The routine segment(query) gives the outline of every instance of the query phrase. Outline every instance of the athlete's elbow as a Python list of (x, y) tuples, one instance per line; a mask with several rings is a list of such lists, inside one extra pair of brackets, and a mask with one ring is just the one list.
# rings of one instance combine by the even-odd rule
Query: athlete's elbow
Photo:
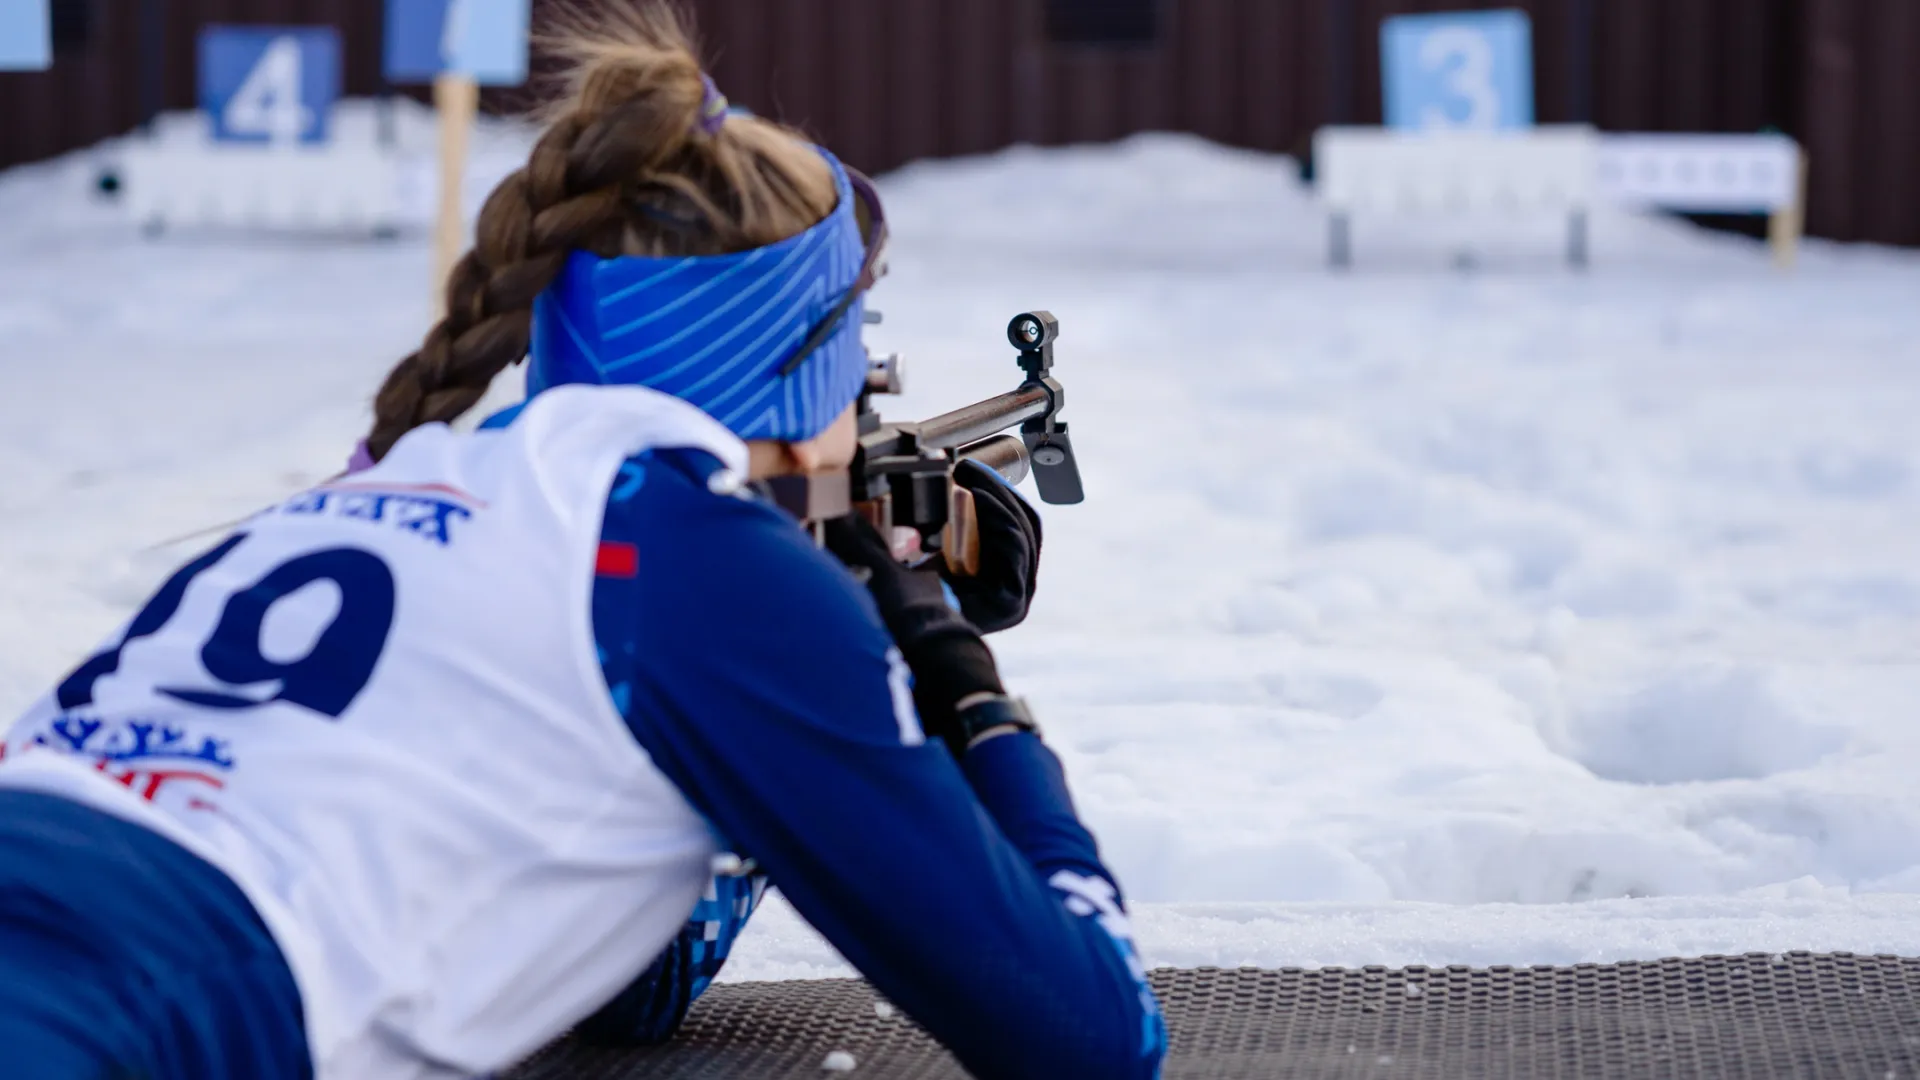
[(1144, 1050), (1134, 1041), (1128, 1045), (1117, 1045), (1104, 1052), (1087, 1054), (1067, 1072), (1059, 1075), (1068, 1075), (1106, 1080), (1155, 1080), (1160, 1074), (1164, 1045)]
[(1150, 993), (1133, 992), (1123, 1000), (1056, 996), (1028, 1001), (991, 1020), (976, 1032), (950, 1034), (943, 1040), (973, 1074), (1013, 1080), (1056, 1080), (1063, 1077), (1090, 1080), (1150, 1080), (1158, 1076), (1167, 1041), (1164, 1024)]
[(1050, 1076), (1068, 1076), (1088, 1078), (1092, 1080), (1153, 1080), (1159, 1076), (1165, 1045), (1143, 1048), (1136, 1037), (1104, 1047), (1089, 1048), (1062, 1063), (1058, 1070), (1049, 1072)]
[(995, 1060), (965, 1061), (975, 1075), (1007, 1078), (1011, 1080), (1059, 1080), (1068, 1076), (1080, 1080), (1154, 1080), (1159, 1076), (1162, 1053), (1160, 1048), (1143, 1051), (1137, 1041), (1104, 1046), (1084, 1044), (1068, 1047), (1058, 1045), (1026, 1051), (1001, 1047), (992, 1056)]
[(1087, 1031), (1069, 1053), (1070, 1057), (1054, 1075), (1067, 1075), (1105, 1080), (1151, 1080), (1159, 1076), (1167, 1042), (1165, 1027), (1157, 1007), (1143, 994), (1144, 1000), (1134, 1008), (1122, 1010), (1114, 1023), (1096, 1031)]

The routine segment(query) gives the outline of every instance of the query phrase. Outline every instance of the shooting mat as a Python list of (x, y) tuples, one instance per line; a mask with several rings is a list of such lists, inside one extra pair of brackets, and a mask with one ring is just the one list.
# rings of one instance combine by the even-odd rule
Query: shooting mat
[[(1297, 969), (1157, 969), (1151, 974), (1172, 1030), (1164, 1076), (1172, 1078), (1551, 1078), (1559, 1077), (1862, 1078), (1873, 1080), (1920, 1075), (1920, 959), (1797, 952), (1564, 967)], [(908, 1019), (877, 1015), (875, 994), (860, 980), (717, 984), (693, 1009), (680, 1035), (667, 1048), (601, 1050), (563, 1039), (508, 1075), (507, 1080), (638, 1080), (642, 1078), (823, 1078), (829, 1052), (851, 1053), (854, 1077), (957, 1078), (967, 1075)]]

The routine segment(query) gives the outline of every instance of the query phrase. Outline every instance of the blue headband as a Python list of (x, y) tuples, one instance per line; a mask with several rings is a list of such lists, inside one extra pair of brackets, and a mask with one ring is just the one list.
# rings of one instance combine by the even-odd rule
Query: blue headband
[(858, 281), (865, 255), (850, 178), (838, 160), (821, 149), (834, 174), (839, 204), (829, 216), (803, 233), (771, 245), (736, 254), (680, 258), (620, 257), (604, 260), (584, 251), (571, 254), (559, 278), (535, 301), (528, 394), (561, 384), (641, 385), (694, 403), (743, 439), (803, 441), (818, 435), (855, 401), (864, 385), (868, 363), (861, 336), (865, 300), (856, 300), (831, 336), (785, 377), (780, 374), (797, 347)]

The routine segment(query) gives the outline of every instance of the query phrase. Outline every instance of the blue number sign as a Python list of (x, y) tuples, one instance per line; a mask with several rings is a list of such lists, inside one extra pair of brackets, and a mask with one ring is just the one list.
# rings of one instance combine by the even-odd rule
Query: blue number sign
[(520, 85), (527, 77), (531, 0), (387, 0), (384, 72), (388, 80), (395, 83), (428, 82), (443, 72), (467, 74), (483, 85)]
[(50, 67), (52, 62), (50, 0), (0, 0), (0, 70), (42, 70)]
[(1381, 42), (1387, 127), (1397, 129), (1505, 129), (1530, 127), (1534, 121), (1530, 20), (1523, 11), (1505, 10), (1400, 16), (1382, 22)]
[(199, 38), (199, 83), (201, 108), (210, 115), (215, 140), (267, 143), (323, 143), (328, 138), (328, 115), (340, 89), (341, 50), (337, 32), (331, 27), (244, 27), (208, 26)]

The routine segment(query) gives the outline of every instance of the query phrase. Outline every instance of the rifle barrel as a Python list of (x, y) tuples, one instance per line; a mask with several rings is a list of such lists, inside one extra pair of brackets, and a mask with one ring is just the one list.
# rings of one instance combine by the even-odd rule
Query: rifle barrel
[(930, 418), (917, 425), (919, 441), (924, 447), (937, 450), (954, 448), (986, 438), (1022, 421), (1045, 414), (1051, 405), (1051, 396), (1045, 388), (1037, 384), (1028, 384), (1018, 389)]
[(1019, 484), (1030, 474), (1030, 457), (1026, 445), (1018, 436), (1003, 434), (961, 447), (958, 452), (960, 457), (978, 462), (998, 472), (1010, 483)]

